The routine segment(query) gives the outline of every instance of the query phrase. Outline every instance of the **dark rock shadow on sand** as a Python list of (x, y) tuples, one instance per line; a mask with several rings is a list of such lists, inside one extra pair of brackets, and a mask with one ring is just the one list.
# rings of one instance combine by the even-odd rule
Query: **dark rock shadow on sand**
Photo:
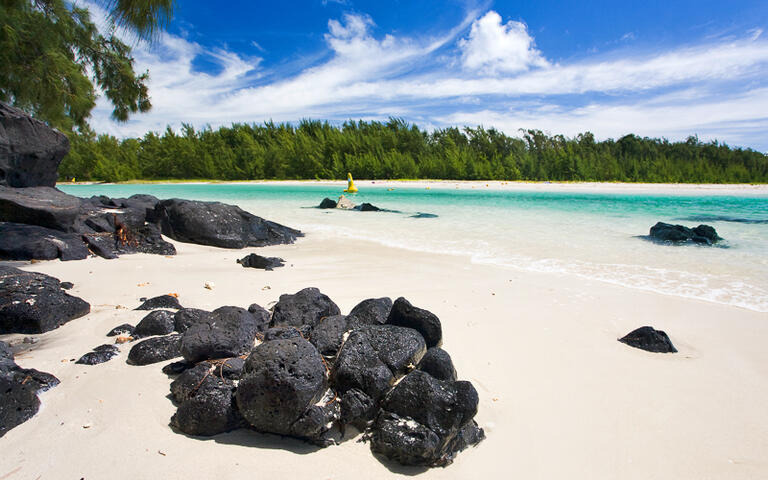
[(397, 474), (408, 476), (414, 476), (422, 474), (430, 470), (430, 468), (425, 466), (407, 466), (388, 459), (382, 454), (371, 452), (374, 458), (391, 472)]

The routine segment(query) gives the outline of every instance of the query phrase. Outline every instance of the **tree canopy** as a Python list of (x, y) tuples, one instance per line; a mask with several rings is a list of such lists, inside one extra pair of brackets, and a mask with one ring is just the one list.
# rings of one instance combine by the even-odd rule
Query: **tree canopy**
[(99, 0), (109, 13), (107, 32), (100, 31), (92, 20), (88, 10), (65, 0), (0, 0), (0, 100), (9, 103), (66, 132), (87, 127), (87, 120), (95, 104), (98, 89), (113, 105), (112, 117), (119, 121), (125, 121), (131, 113), (148, 111), (151, 107), (147, 86), (148, 72), (136, 74), (130, 47), (115, 34), (122, 28), (138, 40), (151, 40), (167, 25), (172, 15), (174, 0)]
[(424, 178), (467, 180), (518, 180), (729, 183), (768, 182), (768, 156), (749, 149), (734, 148), (715, 142), (701, 142), (695, 135), (680, 143), (628, 135), (616, 140), (597, 141), (589, 132), (570, 138), (534, 130), (521, 131), (521, 137), (512, 137), (492, 128), (448, 128), (426, 131), (397, 118), (385, 122), (349, 121), (337, 126), (325, 122), (306, 120), (297, 125), (267, 123), (262, 125), (238, 124), (213, 130), (209, 128), (197, 131), (187, 124), (178, 132), (169, 128), (162, 134), (151, 132), (140, 138), (118, 139), (108, 135), (78, 135), (72, 137), (72, 149), (59, 168), (61, 179), (110, 181), (184, 179), (248, 180), (253, 179), (344, 179), (349, 171), (355, 178), (370, 179)]

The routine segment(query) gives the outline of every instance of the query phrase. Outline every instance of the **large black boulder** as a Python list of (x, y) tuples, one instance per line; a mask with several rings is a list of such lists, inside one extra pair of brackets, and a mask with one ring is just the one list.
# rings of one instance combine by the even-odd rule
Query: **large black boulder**
[(153, 213), (152, 219), (160, 225), (163, 234), (173, 239), (184, 242), (228, 248), (243, 248), (249, 246), (262, 246), (291, 243), (298, 237), (302, 236), (301, 232), (250, 214), (236, 206), (217, 202), (207, 202), (179, 199), (160, 200)]
[(329, 297), (322, 294), (317, 288), (312, 287), (303, 289), (295, 294), (284, 294), (279, 297), (278, 303), (274, 306), (271, 326), (289, 326), (300, 327), (304, 325), (314, 326), (324, 317), (340, 314), (340, 309)]
[(663, 331), (657, 330), (650, 326), (644, 326), (634, 330), (625, 336), (617, 340), (633, 347), (656, 353), (676, 353), (677, 349), (673, 345), (667, 334)]
[(175, 330), (174, 316), (173, 312), (166, 310), (154, 310), (145, 316), (136, 326), (132, 334), (135, 337), (142, 337), (158, 335), (166, 335), (171, 333)]
[(53, 187), (56, 183), (59, 164), (69, 150), (69, 140), (64, 134), (33, 118), (21, 110), (0, 102), (0, 185), (19, 188), (41, 186)]
[(43, 227), (9, 222), (0, 222), (0, 260), (52, 260), (58, 258), (64, 261), (84, 259), (89, 255), (89, 251), (79, 235), (72, 233), (67, 233)]
[(293, 425), (306, 411), (322, 397), (327, 388), (326, 369), (320, 354), (308, 341), (298, 338), (281, 339), (265, 342), (254, 348), (246, 361), (244, 373), (238, 385), (236, 393), (237, 404), (241, 413), (248, 423), (260, 431), (285, 435), (297, 435)]
[[(382, 454), (388, 458), (407, 465), (442, 466), (450, 464), (457, 451), (450, 448), (462, 446), (462, 442), (454, 441), (467, 424), (471, 422), (477, 411), (478, 395), (471, 383), (462, 381), (441, 381), (419, 370), (415, 370), (402, 379), (383, 400), (381, 406), (382, 410), (374, 423), (370, 436), (372, 451)], [(483, 434), (475, 436), (482, 440)]]
[(274, 257), (265, 257), (252, 253), (237, 261), (237, 263), (244, 267), (262, 269), (267, 271), (271, 271), (275, 268), (283, 267), (285, 262), (282, 258)]
[(0, 333), (43, 333), (54, 329), (71, 320), (85, 315), (90, 312), (90, 305), (82, 299), (70, 295), (63, 290), (58, 279), (39, 273), (23, 271), (13, 267), (0, 266)]
[(193, 324), (184, 332), (181, 344), (181, 352), (186, 361), (195, 363), (203, 360), (233, 357), (249, 352), (253, 347), (257, 334), (265, 329), (267, 325), (262, 321), (243, 308), (231, 306), (225, 306), (212, 311), (210, 318)]
[(10, 188), (11, 187), (0, 186), (0, 221), (36, 225), (66, 232), (74, 232), (74, 224), (80, 210), (80, 199), (51, 187)]
[(372, 298), (364, 300), (354, 307), (348, 317), (352, 317), (364, 323), (373, 325), (386, 323), (388, 317), (392, 308), (393, 304), (392, 300), (388, 297)]
[(437, 316), (426, 310), (413, 306), (405, 298), (401, 297), (394, 302), (386, 323), (404, 327), (412, 328), (419, 332), (424, 338), (428, 348), (440, 346), (442, 342), (442, 330), (440, 321)]
[(656, 241), (676, 244), (693, 243), (707, 245), (711, 245), (721, 240), (714, 228), (708, 225), (700, 225), (692, 229), (681, 225), (675, 225), (659, 222), (650, 228), (649, 238)]
[(164, 240), (157, 226), (152, 224), (149, 224), (130, 229), (126, 228), (118, 232), (82, 233), (82, 239), (95, 254), (107, 259), (113, 259), (123, 254), (142, 253), (165, 255), (176, 255), (176, 249), (172, 244)]
[(388, 391), (398, 377), (415, 367), (426, 351), (426, 345), (421, 335), (413, 329), (389, 325), (367, 326), (352, 331), (344, 342), (338, 353), (332, 372), (331, 381), (335, 390), (342, 393), (352, 389), (359, 389), (377, 402)]
[(147, 365), (177, 358), (181, 356), (181, 339), (182, 335), (177, 334), (155, 337), (141, 341), (132, 347), (129, 353), (127, 363), (134, 365)]

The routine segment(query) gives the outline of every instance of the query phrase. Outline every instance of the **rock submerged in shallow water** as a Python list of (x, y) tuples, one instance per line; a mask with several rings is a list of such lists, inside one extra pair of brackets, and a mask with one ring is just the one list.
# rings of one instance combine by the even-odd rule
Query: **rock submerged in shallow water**
[(274, 306), (273, 311), (271, 326), (289, 326), (300, 327), (304, 325), (314, 326), (324, 317), (341, 314), (340, 309), (329, 297), (322, 294), (317, 288), (310, 287), (301, 290), (293, 295), (285, 294), (281, 295), (277, 304)]
[(283, 267), (285, 262), (282, 258), (274, 257), (265, 257), (252, 253), (241, 259), (236, 262), (244, 267), (263, 269), (269, 271), (273, 270), (275, 268)]
[(322, 397), (327, 387), (325, 366), (319, 353), (308, 341), (298, 338), (274, 340), (262, 343), (254, 349), (246, 360), (244, 372), (236, 392), (237, 404), (241, 413), (248, 423), (259, 431), (287, 435), (296, 435), (292, 425), (314, 404)]
[(678, 244), (691, 243), (707, 245), (712, 245), (721, 240), (714, 228), (708, 225), (700, 225), (692, 229), (681, 225), (673, 225), (661, 222), (657, 222), (650, 230), (649, 238), (653, 240)]
[(424, 338), (428, 348), (439, 346), (442, 342), (442, 330), (440, 321), (437, 316), (426, 310), (413, 306), (405, 298), (401, 297), (394, 302), (386, 323), (404, 327), (412, 328), (419, 332)]
[(128, 356), (128, 363), (134, 365), (141, 366), (156, 363), (173, 359), (181, 356), (181, 339), (182, 335), (178, 334), (150, 338), (140, 342), (132, 347)]
[(176, 297), (171, 295), (162, 295), (156, 297), (150, 298), (146, 300), (138, 307), (133, 310), (136, 310), (172, 309), (178, 310), (183, 308)]
[(633, 347), (656, 353), (676, 353), (677, 349), (673, 345), (667, 334), (663, 331), (657, 330), (649, 326), (643, 326), (631, 332), (617, 341), (619, 341)]
[(13, 267), (0, 266), (0, 333), (43, 333), (57, 328), (70, 320), (84, 316), (90, 312), (90, 305), (80, 298), (69, 295), (62, 289), (58, 279), (39, 273), (23, 271)]

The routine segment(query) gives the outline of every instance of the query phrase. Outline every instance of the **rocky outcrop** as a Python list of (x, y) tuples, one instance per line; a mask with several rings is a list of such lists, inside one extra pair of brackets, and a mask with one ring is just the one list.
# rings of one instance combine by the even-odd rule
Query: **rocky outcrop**
[(284, 266), (285, 261), (281, 258), (275, 257), (265, 257), (252, 253), (241, 259), (236, 262), (244, 267), (262, 269), (268, 271)]
[(154, 209), (153, 218), (160, 226), (163, 234), (178, 241), (228, 248), (256, 247), (279, 244), (292, 243), (303, 234), (299, 231), (261, 218), (244, 211), (237, 206), (216, 202), (207, 202), (178, 199), (161, 200)]
[(62, 192), (52, 187), (13, 188), (0, 186), (0, 221), (35, 225), (65, 232), (73, 232), (76, 220), (80, 212), (80, 199)]
[(9, 222), (0, 222), (0, 260), (51, 260), (59, 258), (64, 261), (85, 259), (89, 254), (88, 247), (83, 242), (81, 236), (73, 233), (67, 233), (43, 227)]
[(81, 317), (90, 312), (90, 305), (82, 299), (70, 295), (63, 290), (58, 279), (39, 273), (22, 271), (16, 268), (5, 266), (0, 266), (0, 333), (42, 333), (52, 330), (73, 319)]
[(714, 228), (708, 225), (700, 225), (694, 228), (690, 228), (680, 225), (673, 225), (661, 222), (657, 222), (650, 230), (649, 238), (655, 241), (676, 244), (681, 244), (690, 243), (704, 245), (712, 245), (721, 240)]
[(38, 393), (58, 385), (59, 381), (56, 377), (50, 374), (32, 369), (25, 369), (20, 367), (15, 363), (13, 354), (8, 344), (0, 340), (0, 393), (0, 437), (4, 436), (8, 431), (33, 417), (38, 411), (40, 404)]
[(69, 141), (65, 135), (51, 128), (44, 123), (34, 119), (20, 110), (0, 102), (0, 185), (19, 188), (43, 186), (52, 187), (56, 184), (58, 166), (63, 158), (69, 152)]
[(656, 330), (652, 327), (648, 326), (643, 326), (631, 332), (617, 341), (619, 341), (633, 347), (656, 353), (676, 353), (677, 351), (666, 333), (660, 330)]

